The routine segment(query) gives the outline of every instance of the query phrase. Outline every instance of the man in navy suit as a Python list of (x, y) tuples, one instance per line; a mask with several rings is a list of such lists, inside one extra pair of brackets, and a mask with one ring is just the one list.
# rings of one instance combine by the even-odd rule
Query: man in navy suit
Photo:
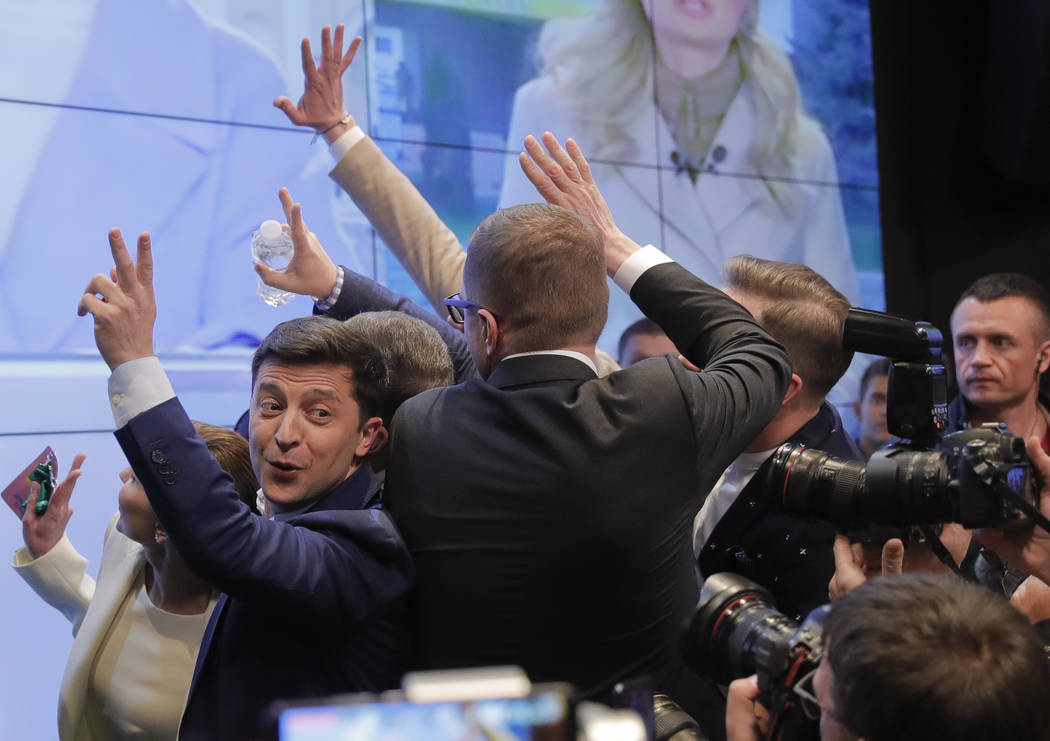
[(827, 602), (829, 581), (835, 570), (833, 547), (836, 528), (825, 522), (805, 520), (772, 511), (765, 481), (772, 452), (785, 441), (807, 446), (849, 460), (863, 460), (834, 407), (826, 401), (827, 394), (849, 367), (854, 353), (843, 349), (841, 337), (850, 302), (825, 279), (807, 266), (737, 255), (724, 265), (728, 293), (746, 307), (770, 334), (787, 348), (794, 368), (791, 383), (773, 420), (751, 441), (744, 453), (734, 460), (706, 499), (694, 525), (694, 546), (703, 576), (727, 570), (745, 575), (771, 590), (781, 611), (796, 618)]
[(132, 262), (118, 229), (110, 232), (116, 280), (97, 274), (87, 286), (77, 313), (92, 313), (97, 347), (113, 372), (108, 382), (118, 440), (166, 530), (189, 565), (222, 592), (204, 638), (179, 735), (181, 739), (246, 739), (267, 736), (266, 708), (276, 700), (358, 691), (377, 691), (396, 686), (407, 662), (407, 644), (399, 607), (413, 577), (408, 552), (388, 515), (376, 504), (377, 484), (364, 460), (382, 435), (381, 407), (389, 378), (380, 349), (351, 327), (328, 317), (307, 317), (279, 324), (263, 341), (253, 359), (249, 441), (253, 466), (273, 515), (271, 520), (252, 515), (194, 430), (151, 348), (155, 311), (149, 234), (139, 237), (137, 265)]

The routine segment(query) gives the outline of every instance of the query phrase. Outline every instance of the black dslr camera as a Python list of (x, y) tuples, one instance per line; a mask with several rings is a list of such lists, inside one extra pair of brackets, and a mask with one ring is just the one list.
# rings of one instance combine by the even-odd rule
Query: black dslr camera
[(794, 516), (828, 520), (845, 529), (865, 529), (872, 524), (905, 527), (956, 521), (969, 528), (1005, 525), (1027, 515), (1042, 525), (1045, 521), (1036, 509), (1037, 492), (1023, 438), (1010, 434), (1004, 424), (988, 424), (944, 436), (947, 418), (945, 368), (940, 362), (942, 334), (926, 322), (913, 322), (877, 312), (853, 308), (845, 321), (843, 344), (849, 350), (893, 357), (888, 380), (887, 424), (890, 431), (902, 440), (876, 451), (867, 465), (841, 460), (823, 452), (787, 442), (774, 452), (766, 483), (776, 505)]
[(812, 680), (823, 656), (821, 640), (823, 622), (830, 608), (825, 605), (814, 610), (800, 625), (776, 610), (771, 595), (762, 587), (741, 576), (730, 573), (717, 573), (704, 582), (698, 604), (685, 629), (684, 654), (687, 662), (695, 671), (722, 683), (757, 673), (762, 703), (771, 716), (766, 738), (794, 740), (819, 738), (819, 709), (813, 695)]

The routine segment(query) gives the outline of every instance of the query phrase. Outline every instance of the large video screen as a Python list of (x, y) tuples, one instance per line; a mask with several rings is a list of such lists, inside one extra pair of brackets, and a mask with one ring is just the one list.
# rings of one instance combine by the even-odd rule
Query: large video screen
[[(153, 234), (159, 312), (155, 342), (160, 353), (200, 353), (252, 346), (278, 321), (310, 311), (305, 298), (275, 311), (258, 299), (249, 250), (250, 233), (265, 219), (282, 217), (276, 191), (284, 184), (302, 204), (309, 225), (336, 260), (426, 304), (420, 293), (328, 173), (334, 164), (325, 144), (289, 124), (272, 100), (302, 93), (299, 41), (309, 35), (317, 52), (320, 26), (342, 22), (367, 42), (343, 80), (348, 108), (465, 244), (476, 223), (498, 207), (538, 199), (516, 164), (525, 134), (547, 131), (579, 141), (622, 229), (640, 243), (653, 243), (705, 279), (717, 283), (723, 260), (740, 253), (809, 264), (859, 305), (883, 307), (869, 25), (865, 0), (157, 0), (42, 0), (0, 4), (0, 104), (6, 125), (0, 153), (0, 356), (94, 353), (90, 319), (77, 319), (73, 309), (90, 276), (109, 267), (106, 231), (118, 225), (130, 239), (145, 229)], [(602, 346), (614, 351), (616, 337), (639, 313), (616, 289)]]

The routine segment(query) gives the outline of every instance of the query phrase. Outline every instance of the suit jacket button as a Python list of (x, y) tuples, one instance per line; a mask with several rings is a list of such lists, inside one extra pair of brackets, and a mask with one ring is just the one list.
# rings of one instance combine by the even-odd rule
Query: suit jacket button
[(164, 485), (173, 486), (176, 484), (176, 478), (173, 476), (166, 476), (163, 480)]
[(162, 451), (158, 449), (154, 449), (151, 453), (151, 460), (155, 463), (159, 464), (163, 463), (167, 461), (166, 457)]

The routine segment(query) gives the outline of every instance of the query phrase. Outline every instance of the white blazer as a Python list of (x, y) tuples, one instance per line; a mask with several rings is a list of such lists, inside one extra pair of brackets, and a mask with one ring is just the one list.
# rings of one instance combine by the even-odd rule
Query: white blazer
[(145, 563), (142, 547), (114, 529), (119, 515), (114, 515), (107, 528), (97, 582), (86, 574), (87, 560), (78, 553), (65, 535), (49, 552), (34, 560), (23, 546), (15, 552), (12, 564), (15, 570), (41, 598), (61, 612), (73, 625), (74, 640), (61, 682), (58, 713), (59, 738), (63, 741), (102, 741), (93, 738), (84, 719), (91, 671), (98, 653), (114, 619), (127, 599), (134, 599), (139, 575)]
[[(729, 108), (711, 146), (705, 167), (695, 185), (685, 173), (676, 174), (670, 157), (675, 145), (669, 129), (653, 102), (627, 133), (633, 147), (615, 163), (592, 162), (593, 173), (619, 227), (635, 241), (661, 246), (664, 252), (710, 284), (721, 285), (721, 268), (727, 258), (740, 254), (809, 265), (855, 303), (859, 302), (859, 288), (839, 192), (837, 171), (829, 142), (817, 124), (809, 120), (801, 121), (800, 142), (794, 165), (796, 208), (789, 217), (765, 195), (766, 188), (747, 159), (754, 114), (750, 88), (746, 81)], [(543, 76), (527, 83), (516, 91), (507, 148), (518, 152), (526, 135), (552, 131), (562, 140), (573, 136), (589, 158), (598, 151), (597, 142), (581, 137), (582, 127), (550, 76)], [(538, 201), (538, 194), (523, 174), (515, 156), (507, 156), (499, 206)], [(610, 346), (626, 325), (641, 314), (615, 291), (603, 345)], [(657, 171), (656, 162), (667, 168)]]

